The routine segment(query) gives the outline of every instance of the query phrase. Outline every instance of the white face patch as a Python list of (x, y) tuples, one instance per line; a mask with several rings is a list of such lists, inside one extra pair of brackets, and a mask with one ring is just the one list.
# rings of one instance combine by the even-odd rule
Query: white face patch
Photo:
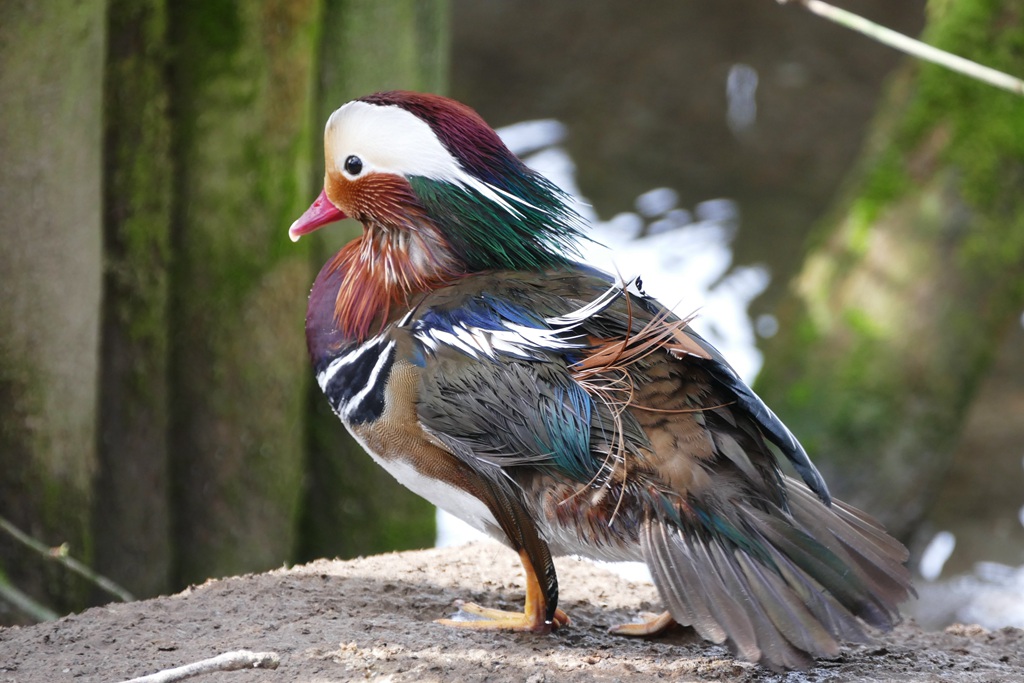
[(400, 107), (376, 105), (353, 100), (335, 111), (328, 120), (325, 132), (325, 142), (328, 154), (337, 169), (344, 169), (345, 161), (351, 155), (359, 157), (363, 165), (360, 176), (375, 172), (409, 176), (413, 175), (452, 181), (457, 180), (462, 171), (458, 163), (441, 143), (426, 122)]
[[(335, 111), (328, 120), (325, 130), (325, 147), (328, 160), (339, 173), (351, 180), (372, 173), (387, 173), (405, 177), (418, 176), (472, 188), (514, 215), (520, 214), (507, 200), (530, 206), (518, 198), (476, 178), (464, 170), (459, 162), (444, 146), (427, 123), (410, 112), (395, 105), (378, 105), (353, 100)], [(351, 156), (358, 157), (363, 166), (357, 176), (345, 171), (346, 160)]]

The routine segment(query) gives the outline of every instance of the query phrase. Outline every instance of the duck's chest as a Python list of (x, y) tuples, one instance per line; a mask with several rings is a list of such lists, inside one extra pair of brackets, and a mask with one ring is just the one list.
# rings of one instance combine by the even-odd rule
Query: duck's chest
[(371, 340), (336, 356), (317, 375), (317, 380), (335, 412), (367, 453), (400, 483), (428, 501), (462, 519), (476, 528), (502, 541), (504, 537), (497, 522), (484, 503), (463, 488), (464, 466), (453, 456), (425, 434), (416, 412), (420, 370), (401, 356), (397, 341), (384, 337)]

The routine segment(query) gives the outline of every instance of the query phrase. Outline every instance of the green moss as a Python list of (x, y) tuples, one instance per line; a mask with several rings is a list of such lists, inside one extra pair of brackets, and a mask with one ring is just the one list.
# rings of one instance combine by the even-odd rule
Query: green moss
[[(303, 410), (308, 372), (302, 348), (303, 301), (310, 281), (306, 244), (289, 245), (287, 227), (312, 198), (309, 185), (312, 79), (319, 3), (269, 0), (259, 3), (222, 3), (211, 12), (193, 5), (178, 14), (177, 48), (189, 47), (205, 21), (229, 23), (229, 35), (210, 52), (201, 50), (180, 62), (175, 77), (177, 97), (187, 102), (176, 142), (181, 181), (176, 233), (174, 381), (180, 428), (174, 434), (182, 524), (179, 545), (189, 550), (181, 556), (181, 578), (188, 580), (279, 564), (292, 550), (296, 533), (303, 460)], [(197, 492), (195, 481), (202, 481), (203, 495)]]
[[(185, 209), (182, 249), (190, 254), (184, 258), (182, 279), (196, 278), (196, 286), (221, 308), (219, 316), (238, 311), (262, 273), (272, 270), (281, 259), (302, 258), (307, 246), (291, 246), (286, 236), (287, 227), (311, 199), (308, 170), (312, 163), (310, 142), (313, 42), (318, 33), (319, 3), (275, 1), (256, 4), (219, 2), (218, 7), (179, 13), (177, 33), (183, 36), (179, 51), (188, 50), (196, 34), (212, 30), (209, 25), (226, 24), (228, 37), (217, 43), (215, 52), (181, 60), (176, 79), (182, 98), (197, 108), (183, 116), (177, 146), (182, 152), (178, 165), (186, 169), (182, 191)], [(205, 264), (217, 264), (216, 272), (206, 272)], [(189, 215), (203, 215), (203, 220), (189, 220)]]
[[(4, 221), (0, 234), (0, 276), (4, 283), (0, 306), (0, 505), (5, 515), (34, 536), (66, 540), (88, 552), (91, 484), (95, 466), (98, 335), (96, 308), (100, 294), (101, 162), (102, 70), (105, 40), (105, 3), (93, 0), (63, 5), (52, 3), (4, 3), (0, 23), (0, 150)], [(80, 588), (52, 585), (28, 552), (10, 552), (5, 540), (0, 555), (10, 579), (25, 591), (38, 596), (45, 594), (63, 611), (85, 606)], [(31, 239), (44, 230), (44, 240)]]
[(105, 305), (113, 306), (117, 324), (137, 352), (134, 358), (134, 390), (141, 395), (146, 394), (154, 376), (163, 372), (166, 357), (168, 274), (171, 194), (170, 131), (167, 110), (165, 34), (167, 27), (162, 3), (129, 0), (113, 0), (108, 11), (111, 39), (108, 49), (106, 69), (105, 175), (107, 290)]
[(910, 184), (910, 180), (903, 165), (900, 154), (891, 148), (884, 155), (866, 178), (863, 187), (863, 192), (859, 194), (855, 208), (859, 220), (869, 223), (874, 223), (883, 209), (905, 193)]
[[(962, 186), (965, 197), (980, 208), (991, 208), (1000, 191), (1008, 166), (1019, 168), (1024, 161), (1024, 101), (1021, 97), (936, 66), (926, 65), (921, 70), (917, 97), (912, 110), (908, 114), (904, 134), (907, 140), (920, 139), (924, 132), (940, 121), (949, 121), (953, 128), (952, 139), (944, 158), (959, 168), (964, 175)], [(1013, 8), (996, 0), (966, 0), (948, 4), (934, 13), (942, 19), (934, 22), (924, 38), (929, 42), (955, 54), (959, 54), (985, 65), (1012, 73), (1018, 72), (1024, 59), (1024, 7)]]
[[(852, 333), (866, 342), (872, 342), (880, 340), (884, 338), (884, 332), (877, 320), (870, 311), (859, 308), (851, 308), (845, 309), (842, 313), (844, 321)], [(856, 344), (859, 346), (863, 344)]]
[[(922, 128), (927, 120), (926, 110), (941, 112), (954, 130), (944, 159), (958, 170), (960, 192), (978, 217), (957, 258), (964, 271), (980, 278), (996, 272), (1019, 273), (1024, 265), (1024, 190), (1024, 128), (1024, 98), (961, 76), (952, 76), (936, 68), (927, 68), (921, 74), (921, 91), (915, 120)], [(1020, 73), (1024, 67), (1024, 6), (988, 0), (947, 3), (935, 11), (941, 19), (927, 35), (929, 40), (942, 48), (1008, 73)], [(1020, 300), (1020, 286), (1001, 301), (990, 302), (997, 310), (1015, 306)]]
[[(984, 211), (1006, 194), (1000, 191), (1008, 176), (1021, 177), (1024, 172), (1024, 101), (1020, 97), (932, 64), (921, 62), (913, 93), (906, 111), (893, 131), (891, 141), (875, 160), (865, 177), (850, 212), (853, 226), (848, 245), (857, 252), (864, 248), (871, 226), (885, 208), (917, 183), (908, 174), (907, 162), (920, 155), (926, 164), (954, 164), (963, 175), (961, 190), (965, 199)], [(936, 2), (928, 5), (933, 19), (924, 37), (926, 42), (991, 67), (1013, 73), (1019, 72), (1024, 51), (1024, 8), (1008, 6), (998, 0), (965, 0), (961, 2)], [(949, 144), (936, 143), (942, 150), (942, 158), (928, 159), (930, 136), (941, 126), (949, 126)], [(1018, 213), (1019, 204), (1007, 213)], [(1024, 201), (1024, 192), (1017, 195)]]
[(194, 51), (187, 54), (179, 54), (179, 59), (183, 59), (193, 65), (205, 65), (205, 68), (193, 73), (193, 77), (201, 80), (212, 76), (227, 68), (232, 55), (245, 46), (245, 29), (240, 10), (239, 0), (179, 0), (176, 4), (172, 16), (187, 17), (187, 31), (184, 35), (183, 47), (190, 48)]

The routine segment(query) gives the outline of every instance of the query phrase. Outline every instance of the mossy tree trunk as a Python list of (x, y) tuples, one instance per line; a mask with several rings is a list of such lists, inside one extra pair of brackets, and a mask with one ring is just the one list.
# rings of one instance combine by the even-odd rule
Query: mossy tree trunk
[(168, 52), (166, 7), (163, 0), (111, 0), (109, 5), (105, 95), (104, 231), (105, 281), (102, 320), (102, 362), (100, 387), (99, 466), (95, 506), (96, 570), (124, 585), (137, 596), (151, 596), (170, 590), (172, 554), (168, 431), (168, 273), (172, 182), (166, 73)]
[[(396, 482), (361, 450), (330, 410), (318, 387), (312, 386), (310, 396), (312, 408), (307, 496), (303, 524), (303, 542), (299, 555), (302, 560), (325, 556), (351, 557), (383, 551), (431, 546), (435, 537), (434, 508)], [(449, 3), (445, 0), (398, 0), (391, 2), (369, 2), (365, 0), (327, 0), (323, 22), (314, 148), (318, 159), (313, 185), (320, 186), (323, 176), (322, 139), (319, 133), (331, 113), (349, 99), (378, 91), (398, 88), (439, 92), (445, 89), (449, 48)], [(353, 220), (314, 234), (313, 265), (318, 269), (343, 244), (357, 236), (360, 228)]]
[[(821, 228), (780, 315), (780, 334), (768, 344), (758, 390), (805, 443), (837, 495), (878, 515), (897, 533), (908, 533), (926, 510), (945, 473), (968, 405), (1006, 330), (1018, 319), (1024, 303), (1024, 99), (930, 65), (914, 65), (894, 80), (879, 115), (861, 169), (835, 214)], [(1013, 0), (932, 1), (924, 39), (934, 45), (1011, 73), (1024, 73), (1024, 6)]]
[[(91, 558), (92, 546), (89, 509), (96, 462), (96, 406), (99, 347), (98, 309), (101, 295), (101, 128), (105, 2), (88, 0), (71, 5), (57, 1), (23, 2), (4, 0), (0, 2), (0, 260), (0, 513), (46, 544), (68, 543), (75, 556)], [(17, 586), (61, 611), (82, 606), (86, 593), (84, 585), (0, 536), (0, 570)]]
[[(317, 92), (333, 103), (370, 90), (396, 86), (441, 89), (446, 48), (447, 2), (331, 2), (321, 43), (322, 0), (135, 2), (91, 0), (69, 8), (59, 2), (21, 3), (0, 0), (0, 273), (0, 513), (48, 544), (68, 542), (73, 552), (143, 596), (211, 576), (262, 569), (291, 560), (299, 549), (334, 555), (334, 525), (361, 527), (345, 553), (430, 543), (433, 533), (432, 509), (395, 486), (343, 437), (334, 418), (316, 417), (315, 437), (308, 437), (309, 369), (302, 336), (305, 296), (314, 274), (308, 241), (291, 245), (285, 230), (317, 192), (310, 171), (321, 157)], [(85, 605), (89, 589), (0, 537), (0, 576), (63, 611)], [(305, 469), (316, 487), (304, 510), (320, 524), (299, 522)], [(326, 545), (300, 541), (300, 531), (313, 528), (330, 538)], [(322, 89), (314, 83), (317, 59), (326, 59)], [(328, 459), (305, 458), (310, 442)], [(319, 243), (316, 265), (328, 255)], [(359, 515), (338, 514), (354, 505)]]
[(317, 0), (191, 0), (171, 6), (172, 86), (175, 125), (173, 149), (177, 182), (172, 242), (175, 258), (172, 274), (171, 332), (172, 408), (171, 456), (175, 485), (178, 580), (186, 582), (279, 565), (291, 557), (295, 547), (302, 476), (308, 368), (304, 349), (301, 296), (312, 278), (308, 251), (289, 242), (286, 228), (309, 202), (313, 73), (320, 9)]

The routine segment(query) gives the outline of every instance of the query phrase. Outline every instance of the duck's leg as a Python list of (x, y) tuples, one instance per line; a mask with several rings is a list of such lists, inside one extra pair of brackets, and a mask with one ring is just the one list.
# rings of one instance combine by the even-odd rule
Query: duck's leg
[(483, 607), (473, 603), (465, 603), (458, 605), (461, 611), (481, 618), (469, 620), (440, 619), (435, 622), (448, 626), (481, 630), (496, 630), (523, 631), (545, 633), (568, 624), (571, 619), (560, 609), (555, 608), (552, 615), (548, 617), (549, 603), (528, 554), (525, 550), (520, 550), (520, 555), (526, 575), (526, 592), (524, 612), (515, 612)]
[(513, 548), (519, 554), (526, 576), (526, 595), (523, 613), (485, 608), (469, 602), (459, 605), (462, 611), (481, 618), (472, 620), (441, 619), (436, 622), (453, 627), (483, 630), (502, 630), (547, 633), (571, 622), (565, 612), (557, 608), (558, 596), (557, 575), (548, 545), (539, 535), (536, 525), (515, 495), (499, 483), (481, 477), (464, 486), (487, 505)]

